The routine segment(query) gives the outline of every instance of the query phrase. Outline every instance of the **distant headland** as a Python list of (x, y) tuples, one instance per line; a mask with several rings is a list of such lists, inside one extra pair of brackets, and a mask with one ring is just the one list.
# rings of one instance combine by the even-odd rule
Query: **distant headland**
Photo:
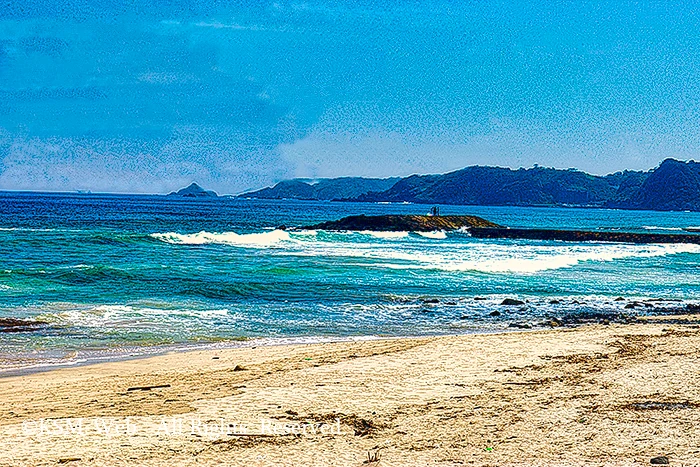
[(280, 182), (274, 186), (238, 195), (239, 198), (317, 200), (371, 202), (404, 202), (426, 204), (500, 206), (545, 206), (590, 207), (667, 211), (700, 211), (700, 162), (666, 159), (656, 168), (646, 171), (624, 171), (602, 176), (593, 175), (574, 169), (556, 169), (536, 166), (528, 169), (515, 169), (486, 166), (473, 166), (445, 174), (429, 175), (414, 175), (403, 178), (376, 179), (356, 177), (325, 179), (314, 182), (295, 179)]

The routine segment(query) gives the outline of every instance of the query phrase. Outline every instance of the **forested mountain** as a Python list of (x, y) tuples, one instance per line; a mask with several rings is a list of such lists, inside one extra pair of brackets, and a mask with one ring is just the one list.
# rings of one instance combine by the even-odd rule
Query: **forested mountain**
[(700, 211), (700, 162), (666, 159), (656, 168), (649, 171), (624, 171), (602, 176), (593, 175), (573, 169), (559, 169), (539, 167), (515, 169), (486, 166), (473, 166), (445, 174), (413, 175), (403, 178), (375, 179), (348, 177), (322, 180), (311, 183), (300, 180), (283, 181), (274, 186), (239, 196), (253, 198), (338, 200), (372, 202), (406, 202), (430, 204), (543, 206), (585, 206), (656, 210), (687, 210)]

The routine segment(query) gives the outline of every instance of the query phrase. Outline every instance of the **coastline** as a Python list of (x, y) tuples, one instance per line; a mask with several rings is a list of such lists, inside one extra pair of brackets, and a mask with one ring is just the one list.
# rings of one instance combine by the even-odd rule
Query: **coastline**
[[(30, 375), (69, 368), (76, 368), (101, 364), (152, 358), (172, 354), (185, 354), (198, 351), (213, 352), (224, 350), (273, 346), (283, 346), (306, 345), (398, 339), (410, 339), (426, 337), (442, 337), (448, 335), (422, 336), (367, 336), (332, 337), (313, 336), (238, 339), (191, 343), (142, 345), (138, 346), (88, 350), (74, 350), (70, 352), (78, 355), (73, 359), (67, 357), (63, 359), (58, 358), (53, 361), (36, 359), (38, 363), (29, 365), (18, 364), (4, 369), (0, 367), (0, 380), (4, 378)], [(4, 361), (0, 358), (0, 364), (12, 364)], [(493, 332), (507, 332), (513, 330), (499, 330)]]
[[(460, 303), (467, 303), (471, 306), (483, 305), (482, 316), (462, 316), (460, 327), (436, 329), (431, 332), (407, 328), (404, 333), (353, 334), (347, 335), (298, 335), (267, 337), (240, 337), (172, 343), (130, 343), (126, 345), (98, 348), (78, 348), (56, 349), (56, 356), (46, 356), (41, 350), (8, 352), (0, 353), (0, 378), (40, 373), (66, 368), (77, 368), (91, 365), (149, 358), (168, 354), (272, 346), (299, 345), (386, 340), (465, 336), (475, 334), (493, 334), (530, 331), (534, 332), (560, 327), (569, 329), (588, 324), (628, 324), (641, 321), (650, 322), (681, 316), (689, 318), (678, 324), (688, 324), (687, 320), (694, 321), (700, 307), (698, 300), (664, 299), (634, 296), (612, 298), (601, 296), (559, 296), (545, 297), (501, 295), (497, 296), (478, 296), (462, 299)], [(427, 312), (444, 302), (448, 307), (457, 305), (457, 301), (429, 296), (414, 298), (412, 304)], [(23, 320), (27, 323), (51, 326), (48, 322)], [(24, 321), (10, 318), (5, 321)]]
[(53, 361), (37, 359), (37, 363), (25, 365), (19, 364), (13, 366), (0, 358), (0, 364), (8, 364), (8, 368), (0, 368), (0, 379), (30, 375), (64, 369), (153, 358), (173, 354), (187, 354), (193, 352), (213, 352), (237, 349), (254, 349), (265, 347), (334, 344), (343, 343), (422, 339), (465, 336), (474, 334), (481, 335), (546, 330), (544, 326), (529, 328), (512, 326), (508, 327), (481, 328), (466, 332), (413, 335), (366, 335), (344, 336), (308, 336), (274, 337), (224, 340), (205, 342), (170, 344), (161, 344), (88, 350), (72, 350), (71, 354), (76, 354), (75, 358), (67, 357), (63, 359), (58, 358)]
[[(648, 465), (650, 458), (667, 454), (673, 463), (696, 462), (700, 455), (692, 442), (700, 433), (700, 390), (692, 383), (700, 377), (700, 340), (697, 317), (652, 317), (649, 322), (487, 334), (197, 350), (0, 378), (0, 431), (2, 435), (0, 465), (193, 465), (361, 465), (378, 451), (383, 465), (569, 465), (595, 461), (599, 465)], [(179, 419), (185, 428), (179, 432), (163, 429)], [(325, 433), (308, 433), (311, 426), (325, 426)], [(283, 426), (307, 432), (286, 433)], [(80, 421), (83, 432), (71, 431)], [(98, 428), (113, 427), (109, 435)]]

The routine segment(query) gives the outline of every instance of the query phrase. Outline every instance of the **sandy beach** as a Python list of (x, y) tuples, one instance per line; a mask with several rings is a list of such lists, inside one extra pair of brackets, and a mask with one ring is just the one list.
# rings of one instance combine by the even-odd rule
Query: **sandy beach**
[(191, 465), (261, 466), (460, 465), (491, 466), (500, 465), (649, 465), (651, 458), (667, 455), (672, 466), (700, 464), (700, 337), (693, 317), (683, 320), (498, 334), (249, 348), (177, 353), (137, 360), (106, 363), (0, 379), (0, 465), (180, 466)]

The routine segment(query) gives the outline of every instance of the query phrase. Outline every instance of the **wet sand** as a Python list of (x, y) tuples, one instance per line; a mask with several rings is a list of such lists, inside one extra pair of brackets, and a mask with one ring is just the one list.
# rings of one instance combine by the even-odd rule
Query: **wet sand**
[(650, 458), (667, 455), (672, 465), (700, 465), (700, 334), (696, 315), (679, 318), (651, 319), (645, 323), (483, 335), (246, 348), (184, 352), (128, 361), (112, 362), (0, 379), (0, 465), (182, 466), (189, 465), (263, 466), (460, 465), (491, 466), (650, 465)]

